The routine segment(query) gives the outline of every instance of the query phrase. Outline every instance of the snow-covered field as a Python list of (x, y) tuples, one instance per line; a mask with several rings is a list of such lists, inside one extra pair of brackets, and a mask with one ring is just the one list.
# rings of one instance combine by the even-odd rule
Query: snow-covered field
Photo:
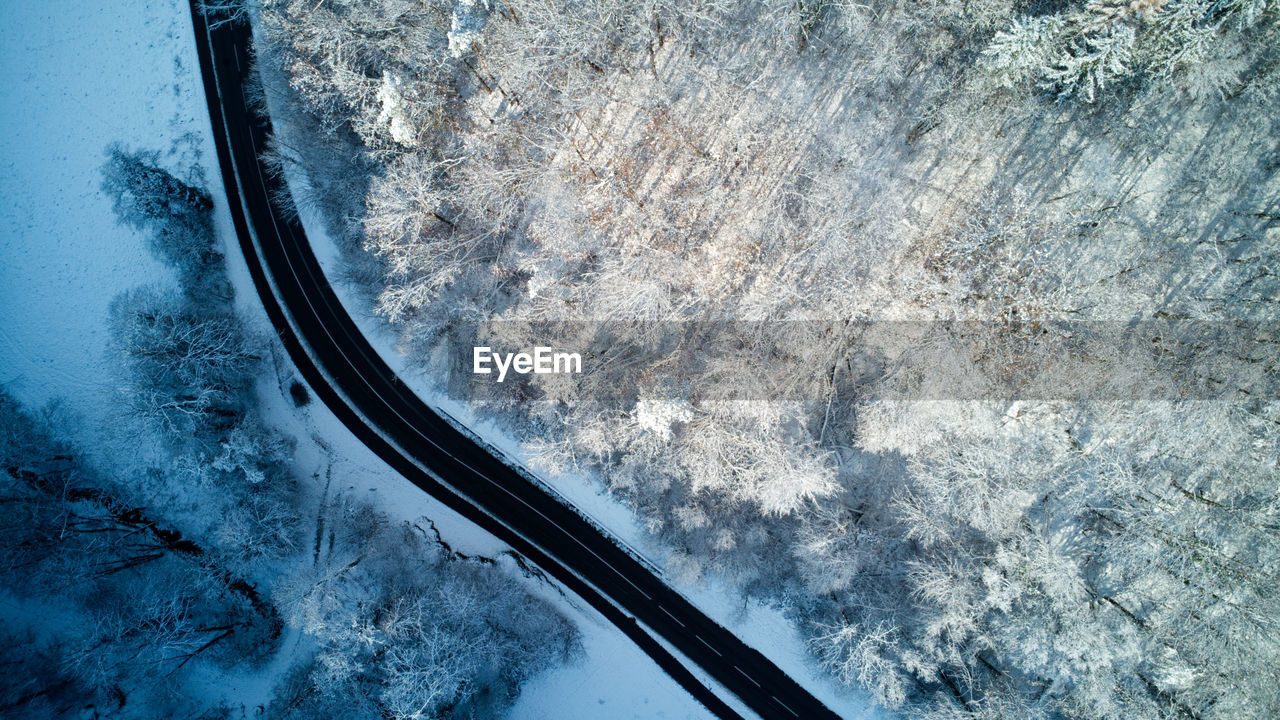
[[(106, 324), (110, 301), (121, 291), (148, 283), (174, 283), (172, 272), (149, 253), (143, 233), (117, 224), (108, 199), (98, 189), (108, 144), (160, 153), (161, 163), (180, 172), (192, 166), (205, 177), (187, 177), (215, 196), (216, 218), (242, 313), (268, 338), (271, 329), (255, 296), (223, 202), (186, 3), (180, 0), (116, 0), (100, 3), (51, 0), (47, 2), (10, 2), (0, 5), (0, 68), (7, 80), (0, 88), (0, 382), (30, 407), (59, 398), (84, 419), (84, 432), (96, 433), (115, 398)], [(575, 599), (560, 598), (553, 587), (531, 578), (530, 589), (554, 600), (582, 632), (584, 653), (572, 663), (534, 677), (510, 714), (523, 720), (591, 718), (706, 718), (709, 714), (608, 623)], [(305, 478), (332, 465), (335, 484), (367, 497), (395, 518), (411, 520), (429, 516), (452, 546), (467, 553), (498, 556), (506, 546), (413, 487), (369, 452), (322, 406), (314, 402), (301, 412), (292, 408), (281, 383), (292, 375), (287, 357), (276, 348), (276, 377), (263, 377), (260, 391), (270, 422), (299, 438), (297, 469)], [(265, 677), (284, 671), (284, 663), (275, 663), (260, 675), (210, 678), (210, 691), (248, 709), (270, 700)]]
[(184, 3), (177, 0), (117, 0), (95, 4), (78, 0), (0, 3), (0, 125), (0, 315), (0, 380), (25, 403), (40, 404), (60, 395), (90, 420), (109, 397), (110, 381), (103, 358), (108, 340), (104, 320), (111, 297), (124, 289), (151, 282), (172, 282), (172, 273), (148, 253), (142, 233), (116, 225), (109, 200), (99, 191), (100, 171), (109, 143), (160, 151), (165, 162), (177, 168), (213, 153)]

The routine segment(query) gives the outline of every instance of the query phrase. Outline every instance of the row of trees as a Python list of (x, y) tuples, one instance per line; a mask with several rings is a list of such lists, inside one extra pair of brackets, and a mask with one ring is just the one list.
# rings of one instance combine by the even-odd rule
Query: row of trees
[(200, 530), (225, 540), (243, 560), (281, 558), (295, 550), (299, 541), (298, 486), (290, 467), (293, 441), (265, 424), (258, 413), (255, 382), (263, 367), (263, 343), (249, 334), (234, 309), (233, 297), (213, 231), (212, 202), (208, 195), (155, 165), (156, 157), (112, 147), (104, 171), (103, 191), (113, 198), (120, 220), (149, 233), (157, 255), (177, 272), (178, 290), (153, 285), (124, 292), (111, 303), (109, 322), (123, 379), (122, 406), (129, 408), (143, 436), (162, 437), (172, 461), (152, 475), (157, 485), (146, 490), (176, 495), (203, 506), (201, 514), (210, 523)]
[[(358, 219), (330, 216), (384, 265), (375, 303), (423, 363), (450, 371), (449, 388), (510, 422), (548, 469), (589, 468), (670, 544), (670, 570), (691, 581), (713, 567), (751, 591), (788, 603), (827, 669), (888, 705), (935, 717), (1265, 717), (1274, 714), (1275, 606), (1276, 429), (1276, 207), (1277, 6), (1268, 2), (1011, 3), (562, 3), (509, 0), (469, 26), (466, 52), (449, 42), (454, 6), (381, 4), (278, 2), (264, 7), (265, 63), (288, 80), (280, 95), (319, 120), (290, 141), (318, 188), (334, 188), (308, 148), (342, 141), (363, 152), (358, 172), (369, 178)], [(583, 353), (585, 375), (476, 383), (459, 351), (475, 346), (555, 345)], [(354, 208), (349, 188), (317, 197), (327, 207)], [(1191, 323), (1177, 335), (1159, 322)]]

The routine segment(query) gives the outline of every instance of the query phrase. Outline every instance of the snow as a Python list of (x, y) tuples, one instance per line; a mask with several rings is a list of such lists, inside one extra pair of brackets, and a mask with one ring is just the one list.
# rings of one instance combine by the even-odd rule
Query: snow
[(487, 20), (491, 8), (488, 0), (459, 0), (453, 10), (451, 21), (451, 29), (447, 34), (449, 53), (456, 58), (460, 58), (472, 50), (479, 38), (480, 31)]
[(391, 137), (397, 142), (407, 145), (413, 144), (416, 134), (405, 112), (402, 95), (399, 88), (402, 84), (402, 80), (390, 72), (384, 72), (382, 85), (377, 96), (382, 108), (378, 118), (379, 123), (388, 123)]
[(664, 442), (670, 441), (673, 435), (673, 427), (676, 423), (689, 422), (693, 419), (692, 407), (688, 401), (683, 399), (672, 400), (642, 396), (637, 403), (634, 413), (637, 426), (655, 435)]
[[(602, 717), (617, 720), (709, 720), (714, 717), (691, 697), (611, 624), (589, 608), (583, 610), (568, 598), (555, 598), (542, 594), (562, 606), (574, 605), (569, 615), (582, 634), (583, 655), (566, 665), (541, 674), (525, 685), (509, 716), (509, 720), (597, 720)], [(740, 709), (744, 717), (751, 718), (753, 714)]]

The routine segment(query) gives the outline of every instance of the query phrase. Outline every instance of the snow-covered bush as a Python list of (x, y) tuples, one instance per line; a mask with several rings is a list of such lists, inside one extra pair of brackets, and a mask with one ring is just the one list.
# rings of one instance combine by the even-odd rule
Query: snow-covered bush
[(318, 649), (314, 659), (301, 664), (268, 713), (280, 718), (326, 717), (336, 707), (348, 718), (463, 718), (492, 716), (510, 701), (522, 681), (538, 669), (566, 659), (576, 645), (575, 631), (547, 604), (530, 596), (502, 569), (453, 554), (420, 526), (393, 523), (368, 506), (341, 496), (329, 505), (326, 520), (335, 533), (314, 564), (299, 567), (278, 593), (290, 620), (315, 639)]
[(157, 153), (131, 152), (113, 144), (107, 149), (108, 161), (103, 167), (102, 189), (113, 201), (116, 216), (122, 222), (147, 232), (155, 253), (178, 272), (182, 288), (192, 300), (215, 302), (230, 299), (230, 289), (222, 270), (222, 255), (216, 246), (211, 218), (212, 200), (204, 191), (181, 180), (159, 166)]

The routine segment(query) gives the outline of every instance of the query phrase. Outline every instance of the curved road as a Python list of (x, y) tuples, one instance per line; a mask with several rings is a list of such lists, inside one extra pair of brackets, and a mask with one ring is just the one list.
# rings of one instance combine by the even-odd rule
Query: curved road
[(328, 283), (298, 221), (291, 214), (277, 212), (268, 198), (288, 196), (282, 180), (266, 171), (258, 159), (271, 133), (270, 121), (246, 102), (243, 85), (251, 72), (251, 30), (246, 22), (229, 22), (210, 27), (198, 8), (199, 0), (191, 0), (195, 35), (221, 172), (238, 238), (257, 291), (290, 356), (312, 389), (357, 437), (411, 482), (502, 540), (588, 602), (719, 718), (740, 720), (741, 716), (718, 697), (653, 636), (658, 636), (715, 679), (762, 718), (788, 720), (838, 717), (766, 658), (709, 618), (587, 520), (547, 492), (540, 484), (505, 463), (423, 403), (382, 360), (351, 319)]

